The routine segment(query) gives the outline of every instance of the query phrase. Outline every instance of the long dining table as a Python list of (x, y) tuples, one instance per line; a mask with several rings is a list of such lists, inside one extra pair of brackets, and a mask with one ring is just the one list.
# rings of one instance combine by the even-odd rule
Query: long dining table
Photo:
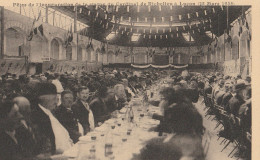
[[(97, 159), (104, 160), (108, 159), (119, 160), (129, 160), (133, 158), (134, 154), (139, 154), (141, 150), (146, 144), (147, 141), (153, 138), (158, 137), (158, 132), (152, 131), (160, 122), (157, 120), (151, 118), (151, 113), (156, 113), (160, 114), (159, 107), (153, 106), (143, 101), (143, 95), (139, 95), (138, 97), (134, 98), (124, 107), (120, 110), (113, 114), (112, 118), (106, 121), (101, 125), (95, 128), (94, 130), (79, 138), (79, 142), (76, 143), (73, 147), (66, 151), (62, 155), (63, 159), (70, 160), (80, 160)], [(129, 112), (132, 107), (133, 119), (129, 118)], [(159, 87), (157, 83), (157, 86), (152, 89), (152, 92), (158, 91)], [(61, 157), (57, 158), (53, 155), (52, 159), (61, 159)], [(156, 93), (153, 97), (159, 97)]]

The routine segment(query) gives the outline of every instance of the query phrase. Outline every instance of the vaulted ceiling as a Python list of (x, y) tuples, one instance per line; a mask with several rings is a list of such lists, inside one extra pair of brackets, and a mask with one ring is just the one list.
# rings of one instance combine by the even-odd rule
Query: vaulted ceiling
[[(151, 6), (134, 6), (136, 5), (128, 6), (99, 6), (94, 5), (90, 6), (81, 6), (73, 7), (75, 6), (52, 7), (55, 9), (69, 16), (74, 17), (77, 11), (77, 19), (83, 23), (87, 24), (89, 27), (85, 30), (86, 32), (81, 31), (79, 32), (98, 40), (112, 44), (127, 46), (143, 46), (166, 47), (202, 45), (208, 44), (212, 41), (212, 37), (208, 36), (207, 33), (212, 33), (217, 36), (222, 35), (227, 27), (232, 27), (229, 25), (251, 6), (187, 6), (175, 6), (167, 5), (157, 6), (159, 5)], [(131, 36), (134, 34), (140, 34), (139, 40), (135, 42), (131, 41)], [(115, 33), (115, 37), (108, 41), (106, 38), (111, 32)], [(188, 32), (188, 40), (182, 35)], [(192, 39), (195, 41), (190, 41)]]

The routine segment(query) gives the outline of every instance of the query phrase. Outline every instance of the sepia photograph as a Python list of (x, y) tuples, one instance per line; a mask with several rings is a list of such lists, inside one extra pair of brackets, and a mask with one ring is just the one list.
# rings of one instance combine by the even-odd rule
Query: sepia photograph
[(29, 3), (15, 2), (10, 5), (0, 4), (0, 160), (252, 160), (252, 33), (252, 5), (238, 5), (234, 2), (183, 2), (113, 2), (51, 3), (33, 1)]

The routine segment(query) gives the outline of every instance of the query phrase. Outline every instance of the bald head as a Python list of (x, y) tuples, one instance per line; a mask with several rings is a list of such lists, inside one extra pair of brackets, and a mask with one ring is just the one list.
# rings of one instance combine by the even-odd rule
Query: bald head
[(20, 96), (19, 97), (15, 97), (13, 101), (14, 101), (15, 105), (16, 103), (19, 108), (20, 113), (25, 117), (28, 117), (29, 116), (31, 112), (30, 103), (28, 99), (24, 97)]

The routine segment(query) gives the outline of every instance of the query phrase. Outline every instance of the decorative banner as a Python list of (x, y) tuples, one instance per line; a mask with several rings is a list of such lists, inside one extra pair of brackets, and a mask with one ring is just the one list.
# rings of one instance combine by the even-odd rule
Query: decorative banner
[(144, 65), (137, 65), (131, 64), (132, 67), (141, 69), (145, 69), (151, 67), (159, 69), (163, 69), (171, 67), (178, 69), (183, 69), (188, 67), (188, 63), (187, 65), (179, 66), (174, 65), (170, 64), (166, 65), (156, 65), (152, 64)]

